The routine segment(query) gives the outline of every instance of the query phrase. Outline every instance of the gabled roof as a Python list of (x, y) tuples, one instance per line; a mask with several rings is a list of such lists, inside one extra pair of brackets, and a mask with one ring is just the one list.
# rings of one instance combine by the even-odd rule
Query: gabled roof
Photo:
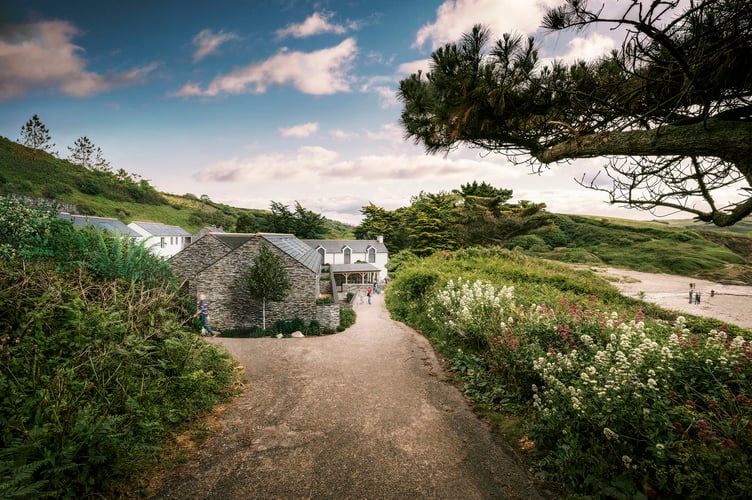
[(141, 235), (117, 219), (91, 216), (78, 215), (74, 215), (66, 213), (60, 213), (57, 217), (71, 222), (75, 228), (93, 227), (107, 231), (118, 235), (136, 238), (140, 237)]
[(233, 250), (238, 248), (250, 239), (254, 237), (260, 237), (276, 247), (312, 271), (317, 272), (320, 265), (320, 256), (316, 250), (306, 244), (301, 240), (291, 234), (261, 233), (210, 233), (208, 234), (221, 242)]
[(163, 236), (172, 237), (176, 236), (183, 237), (190, 236), (192, 235), (179, 226), (166, 225), (159, 223), (133, 221), (131, 224), (137, 225), (152, 236)]
[(206, 234), (213, 237), (227, 246), (233, 250), (239, 247), (245, 243), (250, 239), (255, 236), (255, 234), (245, 233), (217, 233), (211, 232)]
[(297, 260), (306, 267), (316, 272), (320, 266), (321, 258), (317, 251), (293, 235), (289, 234), (263, 234), (259, 235), (281, 250)]
[(325, 249), (326, 253), (340, 253), (346, 247), (350, 248), (353, 252), (361, 253), (365, 253), (369, 247), (373, 247), (377, 253), (389, 253), (385, 245), (377, 240), (333, 240), (311, 239), (304, 239), (303, 242), (315, 249), (320, 247)]

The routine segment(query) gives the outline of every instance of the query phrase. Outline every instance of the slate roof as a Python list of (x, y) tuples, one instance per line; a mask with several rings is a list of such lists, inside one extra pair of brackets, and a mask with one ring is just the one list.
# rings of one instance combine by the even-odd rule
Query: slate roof
[(291, 234), (261, 233), (208, 233), (213, 237), (221, 242), (233, 250), (236, 249), (248, 241), (251, 237), (260, 237), (276, 247), (311, 270), (317, 272), (320, 266), (320, 256), (316, 250)]
[(133, 221), (132, 223), (137, 225), (150, 234), (154, 236), (158, 236), (175, 237), (173, 236), (184, 237), (190, 236), (192, 235), (179, 226), (166, 225), (159, 223)]
[(344, 273), (367, 272), (378, 272), (381, 270), (379, 268), (371, 264), (367, 263), (353, 263), (351, 264), (332, 264), (331, 267), (333, 273)]
[(281, 250), (300, 262), (305, 266), (315, 272), (320, 268), (321, 260), (320, 254), (315, 249), (293, 235), (289, 234), (273, 234), (263, 233), (259, 235)]
[(71, 222), (75, 228), (94, 227), (119, 235), (135, 238), (141, 237), (141, 235), (117, 219), (79, 215), (74, 215), (66, 213), (60, 213), (57, 217)]
[(233, 250), (237, 249), (239, 247), (245, 243), (251, 238), (255, 236), (255, 234), (243, 233), (213, 233), (207, 233)]
[(385, 245), (377, 240), (334, 240), (312, 239), (305, 239), (304, 242), (313, 248), (323, 247), (327, 253), (341, 253), (343, 248), (348, 247), (354, 252), (359, 253), (365, 253), (368, 247), (374, 247), (377, 253), (389, 253)]

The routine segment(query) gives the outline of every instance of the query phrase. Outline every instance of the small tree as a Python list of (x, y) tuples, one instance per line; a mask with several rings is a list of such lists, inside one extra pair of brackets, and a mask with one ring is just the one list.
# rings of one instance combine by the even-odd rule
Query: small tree
[(76, 140), (73, 147), (68, 147), (70, 154), (69, 160), (73, 163), (83, 166), (85, 168), (91, 168), (93, 165), (93, 161), (95, 150), (95, 146), (87, 136), (83, 136)]
[(51, 136), (48, 129), (41, 121), (36, 113), (21, 129), (21, 137), (19, 141), (25, 146), (33, 150), (34, 156), (39, 151), (43, 151), (50, 152), (54, 145), (51, 141)]
[(288, 295), (291, 285), (287, 273), (278, 256), (265, 246), (261, 246), (259, 253), (254, 259), (252, 266), (248, 267), (242, 276), (242, 283), (246, 290), (250, 293), (251, 297), (262, 302), (262, 327), (266, 330), (266, 301), (283, 301)]
[(101, 148), (97, 147), (95, 155), (94, 164), (95, 169), (104, 172), (111, 172), (111, 167), (109, 161), (104, 158)]

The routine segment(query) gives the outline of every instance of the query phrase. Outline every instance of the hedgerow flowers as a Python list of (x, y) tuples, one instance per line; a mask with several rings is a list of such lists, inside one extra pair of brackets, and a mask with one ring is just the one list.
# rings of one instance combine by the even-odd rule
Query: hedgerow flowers
[(631, 318), (616, 311), (598, 310), (595, 296), (581, 303), (563, 299), (552, 305), (536, 304), (524, 306), (515, 303), (513, 287), (498, 287), (483, 281), (468, 282), (458, 279), (435, 293), (428, 301), (428, 315), (432, 320), (476, 349), (483, 349), (486, 366), (495, 385), (526, 398), (537, 416), (530, 435), (554, 455), (546, 460), (558, 479), (577, 483), (586, 477), (621, 478), (647, 491), (661, 491), (668, 496), (694, 495), (703, 491), (714, 492), (710, 483), (696, 470), (708, 470), (732, 484), (752, 484), (738, 478), (750, 464), (749, 452), (752, 447), (752, 347), (749, 341), (720, 327), (702, 335), (692, 334), (681, 315), (674, 322), (647, 321), (641, 313)]

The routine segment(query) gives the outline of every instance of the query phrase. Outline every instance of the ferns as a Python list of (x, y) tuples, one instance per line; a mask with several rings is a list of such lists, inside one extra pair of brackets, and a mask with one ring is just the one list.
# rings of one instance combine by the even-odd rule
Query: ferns
[[(227, 395), (235, 376), (234, 365), (229, 356), (180, 326), (183, 319), (192, 312), (192, 298), (181, 293), (170, 266), (141, 246), (95, 231), (76, 231), (65, 225), (50, 224), (44, 235), (45, 252), (29, 250), (32, 240), (24, 238), (0, 240), (14, 251), (15, 259), (6, 261), (0, 256), (0, 372), (0, 498), (56, 497), (85, 497), (97, 495), (160, 453), (160, 443), (176, 425), (211, 407)], [(30, 227), (43, 226), (29, 220)]]

